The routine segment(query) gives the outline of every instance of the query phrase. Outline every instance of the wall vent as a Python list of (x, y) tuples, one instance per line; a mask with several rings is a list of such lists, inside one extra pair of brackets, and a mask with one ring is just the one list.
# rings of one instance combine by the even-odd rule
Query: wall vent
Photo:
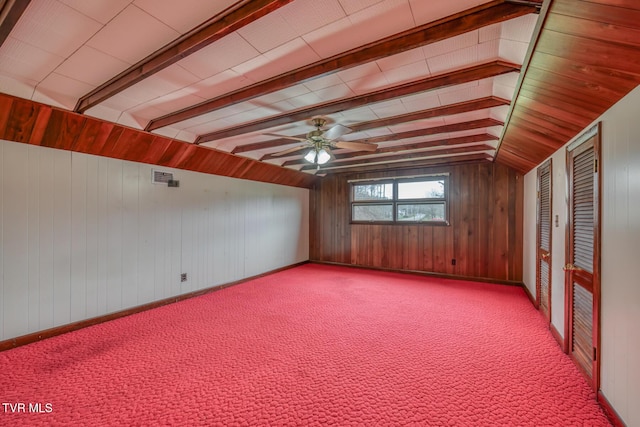
[(153, 169), (155, 170), (152, 170), (152, 183), (157, 184), (167, 184), (171, 181), (174, 181), (173, 177), (173, 173), (157, 170)]

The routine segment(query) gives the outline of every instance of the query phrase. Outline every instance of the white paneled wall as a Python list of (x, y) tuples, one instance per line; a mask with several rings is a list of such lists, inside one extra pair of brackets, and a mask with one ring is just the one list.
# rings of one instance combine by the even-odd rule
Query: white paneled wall
[[(601, 391), (628, 426), (640, 426), (640, 363), (640, 281), (638, 273), (640, 245), (640, 127), (640, 86), (606, 112), (598, 121), (602, 121), (602, 232), (601, 279)], [(566, 190), (567, 186), (566, 165), (566, 146), (553, 154), (553, 215), (559, 216), (559, 227), (553, 227), (552, 316), (552, 322), (560, 333), (564, 334), (564, 274), (561, 266), (565, 264), (565, 227), (567, 220)], [(525, 257), (535, 256), (535, 212), (524, 217), (525, 236), (533, 235), (533, 239), (525, 240)], [(525, 175), (525, 210), (530, 209), (536, 198), (535, 185), (526, 185), (527, 182), (535, 181), (536, 169)], [(535, 271), (525, 271), (524, 280), (528, 288), (535, 290)], [(531, 263), (530, 259), (524, 258), (525, 266)]]
[[(165, 168), (160, 169), (173, 172), (180, 183), (179, 189), (151, 183), (152, 166), (143, 164), (4, 141), (0, 142), (0, 341), (29, 333), (113, 312), (184, 293), (226, 283), (259, 274), (308, 259), (308, 190)], [(187, 273), (188, 281), (180, 283), (180, 273)]]

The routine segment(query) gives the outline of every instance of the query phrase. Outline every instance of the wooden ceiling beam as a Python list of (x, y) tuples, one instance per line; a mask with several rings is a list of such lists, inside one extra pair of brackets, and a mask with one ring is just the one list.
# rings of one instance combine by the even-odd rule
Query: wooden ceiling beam
[(519, 72), (521, 65), (509, 63), (501, 60), (497, 60), (436, 76), (430, 77), (413, 82), (403, 84), (349, 98), (332, 101), (317, 105), (288, 112), (202, 135), (197, 138), (195, 143), (199, 144), (229, 137), (262, 130), (276, 126), (307, 119), (314, 116), (331, 114), (383, 101), (414, 94), (443, 88), (514, 72)]
[[(454, 145), (468, 144), (498, 140), (499, 138), (493, 135), (485, 133), (454, 138), (448, 138), (417, 143), (378, 148), (375, 153), (363, 151), (342, 151), (338, 153), (334, 153), (334, 158), (339, 160), (352, 158), (356, 157), (386, 153), (393, 153), (416, 150), (435, 147), (456, 146)], [(309, 163), (301, 158), (300, 159), (290, 160), (283, 163), (283, 167), (305, 164)], [(307, 151), (308, 147), (300, 149)]]
[[(348, 127), (354, 132), (358, 132), (366, 130), (431, 118), (464, 113), (489, 108), (500, 106), (508, 106), (511, 101), (492, 96), (457, 103), (423, 110), (416, 112), (350, 125)], [(235, 154), (243, 152), (260, 150), (273, 148), (286, 145), (290, 145), (294, 142), (289, 139), (281, 138), (267, 141), (236, 146), (231, 152)], [(261, 160), (266, 160), (279, 157), (268, 154), (261, 158)], [(298, 135), (295, 137), (303, 137), (306, 135)]]
[(322, 168), (315, 174), (353, 173), (396, 170), (403, 169), (410, 169), (435, 166), (447, 165), (456, 165), (468, 163), (488, 162), (494, 159), (485, 153), (472, 154), (431, 159), (419, 160), (413, 160), (405, 162), (374, 164), (376, 165), (368, 165), (340, 168)]
[(0, 46), (2, 45), (30, 3), (31, 0), (4, 0), (0, 2)]
[(145, 130), (150, 131), (186, 120), (226, 107), (264, 95), (325, 75), (345, 70), (369, 62), (436, 42), (484, 27), (538, 11), (540, 6), (537, 2), (527, 4), (513, 3), (503, 0), (494, 0), (482, 5), (380, 40), (290, 71), (223, 95), (149, 121)]
[(129, 87), (158, 72), (233, 32), (293, 1), (294, 0), (243, 0), (236, 3), (217, 15), (147, 57), (82, 97), (76, 104), (75, 111), (82, 113), (103, 101), (121, 92)]
[[(392, 155), (371, 157), (371, 158), (353, 160), (341, 162), (331, 162), (329, 167), (352, 166), (364, 165), (376, 163), (380, 163), (395, 162), (401, 160), (423, 159), (452, 154), (460, 154), (475, 153), (481, 151), (487, 151), (496, 149), (492, 146), (487, 144), (478, 144), (470, 146), (462, 147), (446, 148), (434, 150), (406, 153), (396, 153)], [(307, 164), (300, 169), (302, 171), (317, 169), (317, 166), (313, 164)]]

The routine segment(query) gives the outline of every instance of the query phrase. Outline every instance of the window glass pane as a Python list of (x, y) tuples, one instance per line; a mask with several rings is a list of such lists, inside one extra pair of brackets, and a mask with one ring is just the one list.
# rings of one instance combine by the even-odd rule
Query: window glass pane
[(368, 205), (353, 205), (353, 221), (393, 221), (393, 204), (387, 204), (383, 205), (375, 204)]
[(376, 183), (374, 184), (357, 184), (353, 186), (353, 195), (354, 201), (371, 200), (389, 200), (393, 199), (393, 183)]
[(445, 222), (445, 203), (431, 203), (429, 204), (397, 204), (397, 221), (422, 222)]
[(445, 195), (444, 186), (444, 178), (437, 179), (421, 181), (405, 182), (398, 182), (398, 199), (402, 200), (411, 199), (420, 199), (431, 198), (444, 199)]

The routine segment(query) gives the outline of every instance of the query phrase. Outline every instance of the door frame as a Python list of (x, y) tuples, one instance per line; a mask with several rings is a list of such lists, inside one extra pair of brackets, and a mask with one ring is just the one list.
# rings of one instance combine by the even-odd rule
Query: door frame
[[(565, 230), (565, 265), (569, 263), (573, 250), (571, 235), (571, 225), (573, 213), (572, 200), (572, 187), (573, 173), (570, 153), (586, 142), (593, 138), (594, 162), (594, 210), (593, 293), (593, 335), (592, 342), (594, 349), (593, 369), (591, 381), (591, 385), (597, 394), (600, 387), (601, 338), (600, 334), (601, 278), (600, 270), (601, 266), (601, 220), (602, 210), (601, 206), (602, 172), (601, 149), (602, 125), (599, 121), (566, 147), (566, 182), (567, 218)], [(564, 342), (567, 353), (571, 353), (572, 337), (572, 311), (573, 303), (572, 280), (572, 271), (565, 271), (565, 327)]]
[(548, 266), (549, 275), (548, 282), (548, 299), (547, 303), (548, 311), (548, 317), (545, 318), (549, 325), (551, 324), (552, 296), (552, 266), (551, 255), (552, 251), (553, 221), (553, 165), (551, 157), (537, 168), (537, 180), (536, 184), (537, 188), (536, 223), (536, 308), (540, 311), (541, 301), (541, 283), (540, 270), (543, 259), (543, 254), (540, 248), (541, 244), (541, 224), (540, 209), (541, 205), (540, 180), (543, 169), (548, 167), (549, 173), (549, 247), (546, 262)]

